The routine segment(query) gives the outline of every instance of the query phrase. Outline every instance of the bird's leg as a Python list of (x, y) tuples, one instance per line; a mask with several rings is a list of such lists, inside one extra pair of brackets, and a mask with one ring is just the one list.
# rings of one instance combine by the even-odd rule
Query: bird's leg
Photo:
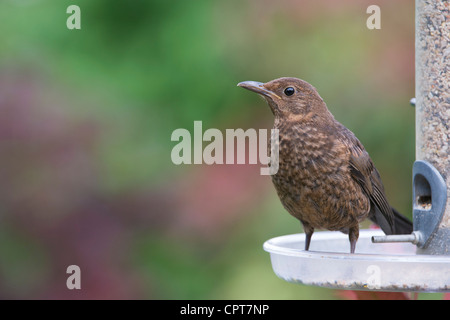
[(355, 253), (356, 243), (358, 239), (359, 235), (359, 226), (357, 226), (349, 228), (349, 233), (350, 249), (350, 253)]
[(314, 228), (309, 226), (310, 225), (304, 224), (303, 223), (303, 228), (306, 235), (305, 244), (305, 251), (308, 251), (310, 246), (311, 238), (314, 232)]

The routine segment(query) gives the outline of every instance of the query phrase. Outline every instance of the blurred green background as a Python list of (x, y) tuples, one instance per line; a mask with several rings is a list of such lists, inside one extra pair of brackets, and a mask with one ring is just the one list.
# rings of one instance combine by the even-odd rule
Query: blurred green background
[[(172, 148), (171, 134), (177, 127), (193, 131), (193, 121), (203, 120), (203, 128), (272, 128), (273, 117), (267, 105), (253, 94), (236, 87), (237, 82), (246, 80), (267, 81), (283, 76), (298, 76), (314, 85), (338, 120), (355, 132), (370, 154), (382, 176), (391, 205), (411, 216), (411, 170), (414, 159), (414, 109), (407, 103), (414, 95), (414, 1), (312, 0), (199, 0), (191, 1), (135, 0), (131, 1), (107, 0), (2, 0), (0, 4), (0, 203), (0, 298), (207, 299), (331, 299), (344, 297), (340, 291), (291, 284), (278, 279), (272, 271), (269, 256), (261, 247), (265, 240), (279, 235), (301, 232), (301, 225), (283, 209), (268, 177), (259, 175), (260, 165), (173, 165), (170, 156)], [(381, 6), (381, 30), (368, 30), (366, 9), (371, 3)], [(80, 265), (82, 290), (68, 290), (66, 268), (72, 264)], [(81, 30), (68, 30), (66, 9), (71, 3), (81, 7)]]

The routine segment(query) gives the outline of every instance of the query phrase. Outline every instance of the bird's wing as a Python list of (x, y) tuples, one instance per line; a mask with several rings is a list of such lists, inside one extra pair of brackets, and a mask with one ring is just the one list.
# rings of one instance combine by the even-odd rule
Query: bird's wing
[(384, 188), (380, 176), (369, 155), (357, 138), (347, 128), (344, 138), (344, 143), (349, 147), (350, 153), (349, 164), (351, 176), (361, 187), (364, 192), (369, 198), (372, 204), (376, 207), (371, 209), (372, 218), (382, 229), (385, 233), (390, 234), (393, 232), (393, 214), (392, 209), (388, 202), (384, 192)]

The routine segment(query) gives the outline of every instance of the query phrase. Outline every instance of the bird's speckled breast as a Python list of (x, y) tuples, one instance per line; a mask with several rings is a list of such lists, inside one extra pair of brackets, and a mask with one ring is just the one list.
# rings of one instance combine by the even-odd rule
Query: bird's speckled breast
[(369, 199), (362, 195), (360, 186), (352, 179), (348, 165), (348, 149), (334, 137), (329, 134), (334, 130), (328, 127), (326, 133), (312, 125), (303, 125), (299, 123), (290, 123), (286, 121), (275, 126), (279, 131), (279, 171), (271, 178), (282, 203), (288, 212), (303, 222), (315, 228), (325, 228), (331, 230), (340, 230), (349, 226), (357, 224), (366, 217), (370, 208)]

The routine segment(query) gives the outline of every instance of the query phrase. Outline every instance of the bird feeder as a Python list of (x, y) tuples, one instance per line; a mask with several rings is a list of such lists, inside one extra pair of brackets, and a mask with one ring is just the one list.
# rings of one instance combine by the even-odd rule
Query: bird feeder
[(315, 234), (309, 251), (302, 250), (305, 240), (305, 234), (288, 235), (270, 239), (264, 243), (264, 249), (270, 253), (273, 270), (281, 278), (290, 282), (334, 288), (360, 290), (435, 292), (450, 292), (450, 200), (450, 107), (450, 3), (446, 0), (416, 0), (415, 64), (416, 70), (416, 160), (413, 166), (412, 192), (413, 196), (413, 233), (409, 235), (385, 235), (381, 230), (361, 230), (355, 254), (348, 254), (348, 237), (338, 232), (319, 232)]

